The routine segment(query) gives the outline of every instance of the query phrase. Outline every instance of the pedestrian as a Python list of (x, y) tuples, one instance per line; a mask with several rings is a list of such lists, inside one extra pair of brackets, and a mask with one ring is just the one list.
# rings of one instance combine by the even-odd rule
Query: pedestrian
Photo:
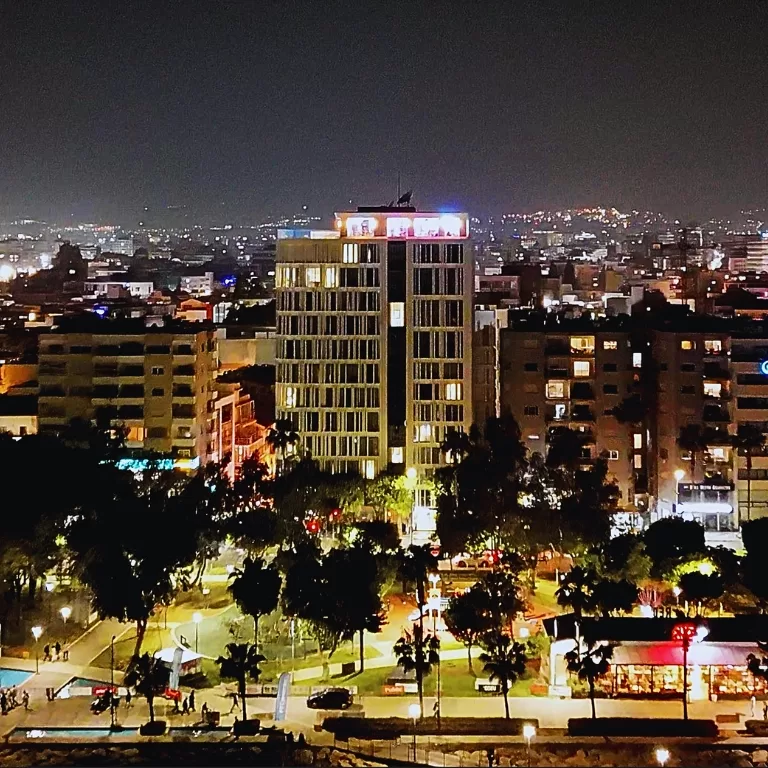
[(7, 696), (4, 691), (0, 696), (0, 710), (2, 713), (2, 715), (7, 715), (8, 709), (8, 701)]
[(486, 750), (486, 754), (489, 768), (493, 768), (494, 764), (495, 756), (495, 749), (492, 747)]
[(235, 716), (232, 728), (232, 733), (235, 741), (239, 740), (238, 727), (237, 729), (238, 723), (238, 718), (239, 717)]
[(189, 703), (188, 698), (185, 697), (183, 701), (182, 708), (182, 715), (188, 715), (189, 713)]
[(753, 719), (754, 719), (756, 710), (756, 698), (754, 694), (753, 694), (750, 699), (750, 714)]
[(299, 732), (299, 733), (297, 741), (297, 746), (302, 747), (304, 747), (306, 743), (306, 740), (303, 732)]
[(46, 644), (43, 649), (44, 655), (43, 661), (49, 661), (50, 659), (50, 645)]
[(230, 715), (235, 709), (239, 709), (239, 702), (238, 697), (236, 693), (231, 693), (232, 699), (232, 704), (229, 713)]
[(9, 700), (11, 709), (15, 708), (18, 704), (17, 699), (17, 691), (14, 685), (9, 692)]
[(58, 661), (60, 657), (62, 647), (59, 641), (57, 641), (54, 646), (56, 655), (56, 660)]
[(130, 689), (126, 689), (126, 708), (130, 708), (131, 707), (132, 695)]
[(28, 690), (24, 690), (22, 694), (22, 702), (25, 710), (29, 710), (29, 706), (30, 696)]
[(175, 696), (174, 699), (174, 714), (180, 714), (181, 711), (179, 705), (180, 696)]
[(204, 721), (207, 719), (208, 711), (208, 706), (206, 702), (203, 702), (203, 703), (201, 707), (201, 716)]
[(763, 719), (767, 721), (768, 721), (768, 701), (764, 702), (763, 709)]
[(194, 690), (192, 690), (189, 695), (188, 700), (189, 706), (189, 710), (192, 712), (196, 711), (195, 708), (195, 694)]

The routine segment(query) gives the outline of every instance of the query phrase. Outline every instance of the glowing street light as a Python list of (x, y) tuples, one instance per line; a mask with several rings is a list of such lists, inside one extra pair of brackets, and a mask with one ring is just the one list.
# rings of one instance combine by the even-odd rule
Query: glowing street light
[(195, 652), (198, 653), (199, 637), (199, 625), (203, 618), (202, 614), (199, 612), (194, 612), (192, 618), (195, 625)]
[(417, 703), (409, 704), (408, 713), (413, 722), (413, 757), (415, 763), (416, 761), (416, 727), (417, 721), (421, 716), (421, 706)]
[(679, 605), (679, 598), (682, 591), (680, 587), (678, 586), (674, 586), (672, 591), (676, 599), (676, 605), (680, 606)]
[(536, 733), (536, 729), (534, 725), (530, 724), (524, 724), (522, 731), (522, 735), (526, 741), (527, 755), (527, 761), (529, 768), (530, 768), (531, 764), (531, 753), (530, 749), (531, 745), (531, 740), (535, 737)]
[(36, 670), (36, 674), (39, 674), (39, 640), (43, 632), (43, 628), (40, 626), (32, 626), (31, 631), (35, 640), (35, 648)]
[(674, 476), (677, 482), (681, 482), (684, 478), (686, 474), (685, 470), (683, 469), (676, 469), (674, 472)]
[(410, 480), (415, 480), (417, 476), (417, 472), (416, 468), (412, 467), (409, 467), (406, 472), (406, 477)]
[(72, 613), (72, 609), (68, 606), (65, 606), (60, 609), (60, 613), (65, 624), (70, 617)]
[(656, 759), (659, 766), (663, 768), (669, 759), (670, 757), (670, 753), (668, 749), (662, 747), (655, 750), (655, 755)]

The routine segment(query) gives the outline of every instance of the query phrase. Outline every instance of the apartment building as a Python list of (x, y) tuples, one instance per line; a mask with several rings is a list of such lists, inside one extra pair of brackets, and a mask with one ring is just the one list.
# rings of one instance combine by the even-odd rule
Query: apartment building
[(516, 321), (510, 314), (509, 327), (501, 331), (500, 379), (501, 383), (500, 407), (515, 417), (521, 428), (523, 440), (530, 452), (546, 455), (549, 442), (557, 429), (564, 427), (581, 432), (585, 439), (583, 457), (585, 465), (602, 454), (608, 459), (609, 477), (617, 482), (621, 491), (621, 506), (645, 510), (647, 444), (643, 431), (617, 421), (612, 410), (636, 390), (636, 369), (629, 324), (622, 321), (609, 319), (601, 323), (585, 320), (557, 321), (552, 317), (535, 316)]
[(60, 431), (73, 417), (93, 420), (100, 409), (128, 428), (127, 447), (162, 453), (181, 461), (185, 467), (192, 468), (209, 460), (212, 453), (210, 443), (212, 403), (215, 396), (213, 384), (216, 367), (216, 349), (213, 331), (198, 324), (174, 323), (159, 327), (146, 327), (142, 321), (114, 321), (77, 318), (62, 324), (49, 333), (41, 334), (39, 341), (39, 431)]
[[(410, 207), (381, 207), (336, 214), (335, 230), (328, 232), (295, 231), (279, 234), (276, 273), (277, 311), (277, 417), (290, 419), (300, 435), (303, 449), (333, 471), (357, 471), (370, 478), (389, 465), (399, 466), (411, 476), (424, 478), (445, 460), (439, 448), (449, 429), (468, 429), (472, 421), (472, 263), (467, 214), (421, 213)], [(418, 491), (417, 505), (430, 506), (431, 499), (426, 488)]]

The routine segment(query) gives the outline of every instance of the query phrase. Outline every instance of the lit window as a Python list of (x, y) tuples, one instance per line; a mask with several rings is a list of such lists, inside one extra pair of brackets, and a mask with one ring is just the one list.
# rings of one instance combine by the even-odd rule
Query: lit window
[(359, 244), (355, 243), (345, 243), (343, 246), (343, 263), (359, 263)]
[(710, 452), (713, 458), (717, 461), (726, 461), (726, 449), (723, 447), (713, 447)]
[(339, 272), (337, 267), (333, 266), (325, 267), (324, 280), (324, 287), (329, 288), (337, 288), (339, 283)]
[(404, 449), (401, 447), (394, 447), (390, 449), (390, 461), (395, 464), (400, 464), (404, 462)]
[(636, 454), (635, 456), (634, 454), (633, 464), (635, 469), (641, 469), (643, 465), (642, 462), (642, 455), (640, 454)]
[(405, 313), (404, 306), (404, 302), (390, 302), (390, 327), (404, 327), (404, 317)]
[(642, 449), (642, 433), (633, 433), (633, 445), (634, 449), (638, 450)]
[(277, 269), (276, 284), (278, 288), (288, 288), (295, 287), (296, 283), (296, 268), (287, 266), (282, 266)]
[(126, 438), (127, 441), (138, 442), (143, 442), (145, 435), (145, 428), (138, 426), (133, 426), (129, 428)]
[(714, 354), (721, 353), (723, 348), (722, 340), (718, 339), (713, 339), (709, 340), (704, 340), (704, 347), (705, 351), (709, 352)]
[(618, 342), (614, 340), (608, 341), (603, 341), (603, 350), (618, 350)]
[(367, 479), (373, 479), (375, 476), (375, 460), (365, 460), (363, 463), (363, 476)]
[(550, 399), (561, 399), (565, 397), (565, 383), (562, 381), (549, 381), (546, 385), (546, 397)]
[(579, 378), (584, 378), (589, 377), (590, 373), (590, 363), (587, 361), (574, 361), (573, 366), (573, 373), (574, 377)]
[(642, 353), (638, 352), (634, 352), (632, 356), (632, 363), (634, 368), (642, 368)]
[(286, 387), (285, 392), (284, 406), (287, 408), (292, 408), (296, 406), (297, 392), (296, 387)]
[(321, 268), (317, 266), (306, 268), (306, 287), (315, 288), (321, 286)]
[(417, 426), (416, 433), (416, 442), (427, 442), (431, 441), (432, 437), (432, 431), (431, 424), (422, 424)]
[(689, 339), (685, 339), (680, 341), (680, 346), (681, 350), (689, 351), (695, 349), (695, 342)]
[(704, 391), (704, 395), (708, 397), (720, 398), (722, 394), (722, 383), (718, 382), (705, 381), (703, 384)]
[(594, 352), (595, 342), (594, 336), (587, 336), (583, 337), (570, 337), (570, 347), (573, 352), (586, 353), (590, 353)]
[(561, 403), (557, 403), (559, 404), (555, 404), (554, 411), (554, 416), (556, 420), (561, 420), (566, 418), (566, 405)]
[(611, 461), (615, 461), (619, 459), (619, 451), (617, 450), (609, 450), (608, 453), (608, 459)]
[(445, 400), (460, 400), (462, 396), (462, 387), (461, 383), (450, 383), (446, 384), (445, 391)]
[(527, 439), (531, 441), (539, 440), (540, 439), (540, 435), (536, 434), (532, 434), (528, 435)]

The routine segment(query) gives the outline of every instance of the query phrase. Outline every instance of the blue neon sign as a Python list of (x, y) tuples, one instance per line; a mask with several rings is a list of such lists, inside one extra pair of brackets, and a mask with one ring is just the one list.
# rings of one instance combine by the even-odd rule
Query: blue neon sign
[(768, 360), (765, 360), (760, 363), (760, 372), (764, 375), (768, 376)]

